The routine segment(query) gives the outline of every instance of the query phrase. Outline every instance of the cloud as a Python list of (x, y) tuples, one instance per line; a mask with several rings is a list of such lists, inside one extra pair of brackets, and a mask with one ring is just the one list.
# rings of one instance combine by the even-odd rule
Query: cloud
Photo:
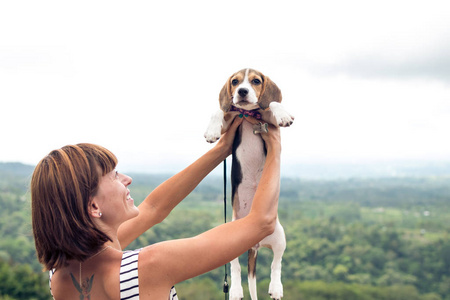
[(370, 4), (361, 1), (281, 2), (274, 5), (268, 1), (229, 1), (225, 4), (196, 0), (189, 2), (183, 1), (116, 3), (103, 1), (72, 4), (57, 1), (27, 2), (26, 6), (12, 2), (0, 2), (0, 27), (12, 29), (0, 31), (0, 95), (5, 113), (0, 120), (4, 141), (12, 141), (0, 150), (0, 160), (18, 160), (35, 163), (50, 150), (68, 143), (89, 141), (106, 146), (119, 156), (122, 163), (134, 166), (153, 164), (162, 159), (165, 165), (193, 159), (194, 155), (211, 148), (202, 137), (210, 116), (217, 108), (218, 92), (230, 74), (242, 68), (253, 67), (270, 76), (283, 91), (283, 104), (297, 117), (293, 127), (282, 131), (285, 137), (284, 159), (348, 157), (403, 157), (413, 149), (409, 157), (441, 154), (449, 158), (450, 147), (440, 145), (449, 125), (449, 88), (436, 80), (448, 82), (450, 63), (449, 19), (446, 15), (445, 2), (379, 1)]
[(443, 42), (437, 45), (425, 45), (417, 41), (408, 50), (403, 47), (395, 47), (395, 45), (385, 45), (385, 49), (373, 51), (369, 49), (365, 49), (358, 53), (350, 53), (342, 59), (333, 62), (317, 63), (305, 63), (306, 68), (310, 73), (321, 76), (325, 76), (346, 75), (352, 77), (366, 79), (416, 79), (437, 80), (446, 83), (450, 83), (450, 41)]

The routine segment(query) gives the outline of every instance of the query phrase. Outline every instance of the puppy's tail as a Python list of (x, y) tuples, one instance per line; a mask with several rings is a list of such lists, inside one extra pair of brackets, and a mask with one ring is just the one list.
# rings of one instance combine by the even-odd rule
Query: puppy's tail
[(256, 273), (256, 262), (257, 258), (258, 250), (253, 248), (248, 251), (248, 280), (249, 290), (251, 297), (251, 299), (257, 299), (257, 294)]

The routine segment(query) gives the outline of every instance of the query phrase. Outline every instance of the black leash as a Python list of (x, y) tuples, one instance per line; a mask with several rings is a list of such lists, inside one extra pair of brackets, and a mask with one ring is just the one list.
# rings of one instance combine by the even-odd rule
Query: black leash
[[(227, 182), (226, 177), (227, 179), (226, 164), (226, 158), (223, 163), (224, 167), (223, 171), (224, 185), (224, 223), (228, 222), (227, 221), (226, 216), (227, 218), (226, 201), (226, 192)], [(228, 298), (229, 284), (228, 286), (227, 278), (228, 274), (227, 273), (227, 264), (224, 265), (225, 270), (225, 274), (223, 287), (223, 291), (225, 295), (225, 300), (229, 299)]]

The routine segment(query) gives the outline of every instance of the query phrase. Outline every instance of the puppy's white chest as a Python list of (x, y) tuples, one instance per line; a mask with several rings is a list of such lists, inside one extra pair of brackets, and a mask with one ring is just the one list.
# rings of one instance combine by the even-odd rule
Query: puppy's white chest
[(239, 146), (236, 150), (236, 155), (241, 165), (243, 178), (255, 179), (257, 184), (263, 168), (265, 161), (264, 142), (259, 134), (253, 134), (253, 125), (245, 120), (242, 124), (241, 142)]
[(237, 188), (237, 197), (239, 204), (235, 206), (236, 217), (241, 218), (245, 216), (249, 213), (252, 203), (254, 195), (258, 186), (259, 181), (261, 177), (265, 161), (265, 154), (263, 141), (259, 134), (253, 134), (253, 126), (251, 123), (244, 121), (241, 126), (241, 142), (235, 152), (236, 157), (239, 162), (242, 177), (242, 180)]

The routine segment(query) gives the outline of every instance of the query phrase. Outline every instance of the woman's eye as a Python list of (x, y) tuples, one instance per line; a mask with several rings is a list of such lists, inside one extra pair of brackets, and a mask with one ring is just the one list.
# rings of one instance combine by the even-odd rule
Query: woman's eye
[(253, 79), (252, 82), (252, 84), (257, 85), (261, 84), (261, 81), (258, 79)]
[(240, 82), (236, 79), (233, 79), (231, 83), (232, 83), (233, 86), (235, 86)]

